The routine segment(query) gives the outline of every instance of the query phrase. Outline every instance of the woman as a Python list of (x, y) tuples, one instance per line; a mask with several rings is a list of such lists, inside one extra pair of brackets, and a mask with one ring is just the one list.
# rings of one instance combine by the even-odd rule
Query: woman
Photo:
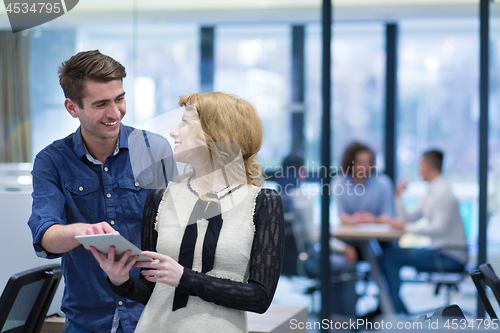
[[(106, 257), (91, 249), (109, 278), (112, 289), (118, 294), (138, 301), (146, 305), (135, 332), (247, 332), (246, 311), (265, 312), (272, 301), (281, 269), (284, 233), (282, 201), (276, 191), (258, 187), (263, 178), (256, 156), (262, 141), (262, 124), (257, 112), (249, 102), (221, 93), (201, 93), (181, 97), (179, 104), (185, 107), (182, 122), (169, 134), (175, 139), (174, 160), (190, 164), (192, 170), (183, 178), (188, 180), (169, 184), (166, 190), (151, 192), (145, 204), (142, 239), (144, 254), (154, 260), (150, 262), (136, 262), (136, 258), (126, 265), (128, 253), (115, 263), (113, 250)], [(133, 265), (142, 268), (143, 279), (131, 279), (128, 272)]]
[(336, 199), (339, 212), (339, 216), (342, 223), (348, 225), (367, 223), (380, 223), (397, 224), (394, 218), (393, 187), (392, 181), (387, 175), (378, 172), (377, 168), (374, 164), (374, 152), (367, 146), (358, 142), (353, 142), (345, 149), (341, 169), (334, 181), (333, 189), (333, 193)]

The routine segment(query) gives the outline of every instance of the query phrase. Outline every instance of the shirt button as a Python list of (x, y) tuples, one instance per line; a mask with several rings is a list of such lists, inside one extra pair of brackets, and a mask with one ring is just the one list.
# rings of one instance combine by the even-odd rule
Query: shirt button
[(110, 222), (111, 225), (114, 225), (115, 223), (114, 219), (113, 221), (112, 219)]
[(108, 167), (104, 167), (104, 171), (107, 172), (108, 171)]
[(119, 306), (122, 306), (123, 304), (122, 300), (121, 302), (120, 300), (118, 303)]
[(140, 185), (139, 182), (135, 182), (134, 186), (135, 185), (137, 187)]
[(81, 185), (79, 188), (79, 191), (83, 191), (83, 187)]
[[(109, 193), (105, 196), (107, 196), (107, 198), (111, 198), (111, 194)], [(82, 188), (82, 190), (83, 190), (83, 189)]]

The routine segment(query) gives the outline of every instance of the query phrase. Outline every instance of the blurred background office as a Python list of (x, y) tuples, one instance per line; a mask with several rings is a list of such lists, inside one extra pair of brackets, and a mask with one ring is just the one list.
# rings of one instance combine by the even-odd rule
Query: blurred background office
[[(57, 67), (77, 51), (97, 49), (121, 62), (128, 69), (124, 84), (128, 107), (124, 124), (146, 128), (150, 120), (176, 108), (178, 96), (203, 91), (221, 91), (236, 94), (251, 102), (260, 113), (264, 124), (265, 138), (259, 159), (270, 180), (267, 185), (277, 187), (273, 177), (290, 151), (300, 151), (308, 172), (302, 182), (312, 206), (311, 220), (319, 230), (321, 222), (320, 181), (314, 171), (321, 169), (322, 75), (322, 46), (321, 1), (302, 0), (216, 1), (191, 0), (181, 1), (147, 0), (82, 0), (68, 14), (30, 30), (12, 34), (5, 8), (0, 5), (0, 163), (6, 163), (0, 170), (0, 204), (10, 215), (2, 221), (0, 245), (7, 247), (17, 239), (3, 230), (22, 230), (30, 236), (26, 223), (29, 215), (30, 191), (29, 165), (38, 151), (53, 141), (74, 132), (79, 122), (68, 116), (63, 104), (64, 96), (58, 82)], [(340, 166), (344, 148), (354, 140), (367, 143), (375, 150), (375, 165), (382, 171), (386, 171), (388, 130), (393, 138), (394, 181), (405, 180), (410, 182), (404, 198), (407, 208), (412, 209), (427, 190), (418, 173), (418, 162), (422, 152), (432, 147), (446, 151), (444, 172), (459, 200), (473, 267), (477, 261), (479, 220), (480, 80), (479, 0), (373, 0), (339, 0), (333, 2), (331, 106), (331, 166)], [(487, 259), (500, 272), (500, 84), (500, 3), (490, 2), (489, 112), (487, 194)], [(397, 89), (394, 127), (388, 129), (386, 107), (387, 101), (386, 52), (388, 26), (397, 31)], [(330, 207), (331, 226), (340, 224), (333, 196)], [(471, 307), (475, 311), (475, 292), (470, 291)], [(4, 286), (7, 277), (1, 276), (0, 288)]]

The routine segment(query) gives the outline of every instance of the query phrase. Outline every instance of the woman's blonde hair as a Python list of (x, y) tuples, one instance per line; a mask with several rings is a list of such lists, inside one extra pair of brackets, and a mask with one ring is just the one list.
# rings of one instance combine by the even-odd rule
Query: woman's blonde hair
[[(179, 106), (195, 107), (207, 146), (210, 158), (207, 164), (218, 164), (227, 165), (237, 158), (240, 152), (243, 160), (244, 170), (233, 169), (233, 173), (239, 174), (246, 178), (246, 183), (259, 186), (264, 180), (261, 168), (256, 156), (261, 147), (263, 135), (263, 126), (257, 111), (250, 103), (240, 98), (219, 92), (186, 95), (180, 97)], [(229, 175), (234, 180), (237, 175)]]

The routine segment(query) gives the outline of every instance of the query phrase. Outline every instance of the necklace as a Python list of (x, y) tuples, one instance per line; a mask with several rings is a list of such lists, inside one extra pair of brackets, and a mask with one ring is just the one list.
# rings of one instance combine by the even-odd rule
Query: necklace
[[(219, 197), (219, 193), (224, 191), (234, 185), (235, 184), (231, 184), (217, 191), (209, 191), (207, 192), (207, 196), (211, 198), (216, 198), (220, 200), (237, 190), (243, 186), (243, 184), (239, 184), (236, 186), (232, 188), (226, 193)], [(194, 194), (198, 196), (199, 196), (198, 192), (193, 189), (191, 183), (192, 178), (190, 178), (187, 182), (187, 186), (190, 191)]]

